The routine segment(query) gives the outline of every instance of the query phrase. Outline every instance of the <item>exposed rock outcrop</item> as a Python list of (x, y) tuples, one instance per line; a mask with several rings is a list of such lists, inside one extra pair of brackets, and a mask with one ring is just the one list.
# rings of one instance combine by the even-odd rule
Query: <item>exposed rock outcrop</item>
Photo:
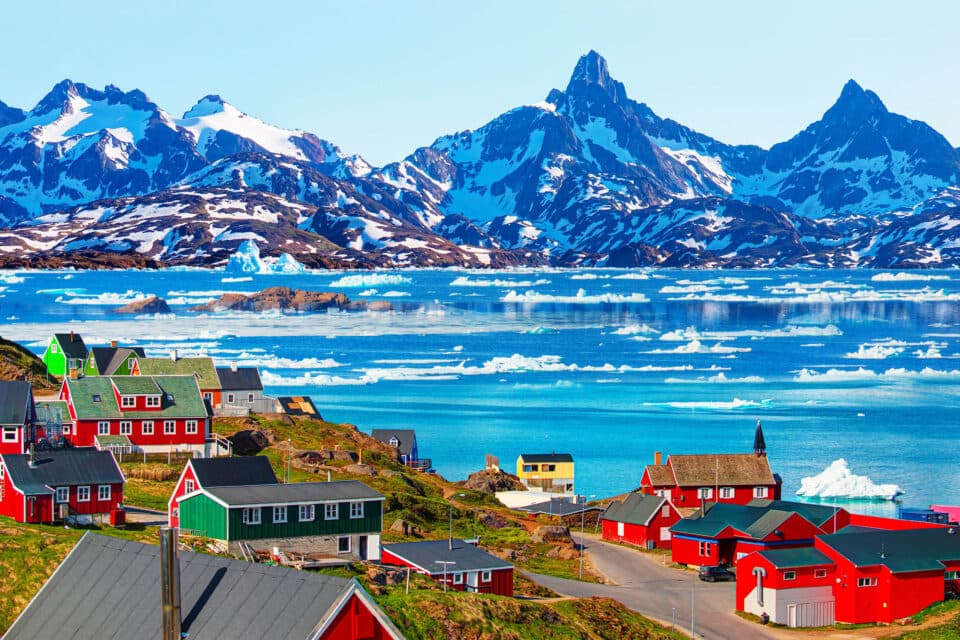
[(134, 315), (141, 314), (170, 314), (171, 310), (166, 301), (156, 296), (154, 296), (140, 300), (136, 300), (123, 306), (113, 310), (113, 313), (122, 314), (130, 314)]
[(505, 472), (501, 470), (492, 470), (488, 469), (473, 473), (464, 481), (460, 483), (464, 488), (471, 489), (491, 494), (502, 491), (526, 490), (526, 487), (522, 484), (517, 476)]
[(384, 300), (368, 303), (364, 301), (351, 301), (343, 293), (306, 291), (284, 287), (272, 287), (250, 295), (238, 293), (223, 294), (219, 299), (190, 308), (191, 311), (211, 312), (220, 311), (251, 311), (255, 312), (273, 310), (303, 312), (318, 312), (333, 308), (349, 310), (367, 310), (386, 311), (392, 309), (392, 305)]

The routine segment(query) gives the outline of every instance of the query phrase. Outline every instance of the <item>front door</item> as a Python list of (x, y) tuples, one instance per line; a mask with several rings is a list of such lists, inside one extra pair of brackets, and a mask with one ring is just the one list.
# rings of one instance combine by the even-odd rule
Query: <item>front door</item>
[(359, 537), (358, 542), (358, 556), (361, 561), (368, 559), (368, 537), (364, 535)]
[(479, 572), (475, 571), (471, 571), (467, 573), (467, 577), (466, 590), (470, 592), (479, 592)]

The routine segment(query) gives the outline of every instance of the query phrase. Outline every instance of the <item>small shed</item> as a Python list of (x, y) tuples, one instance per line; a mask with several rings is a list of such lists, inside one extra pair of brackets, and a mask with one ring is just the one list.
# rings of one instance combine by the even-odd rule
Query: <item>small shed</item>
[(601, 517), (603, 539), (620, 542), (624, 542), (646, 548), (660, 548), (669, 549), (672, 545), (672, 538), (670, 528), (682, 517), (675, 506), (666, 497), (631, 493), (621, 502), (612, 502)]
[(445, 539), (383, 545), (382, 563), (410, 567), (418, 573), (425, 574), (455, 590), (494, 594), (513, 597), (513, 565), (461, 539)]

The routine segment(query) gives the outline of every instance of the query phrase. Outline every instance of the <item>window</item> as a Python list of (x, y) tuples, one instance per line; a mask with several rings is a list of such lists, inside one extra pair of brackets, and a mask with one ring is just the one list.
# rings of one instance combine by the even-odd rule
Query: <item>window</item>
[(666, 518), (670, 517), (670, 509), (669, 505), (666, 504), (665, 503), (661, 509), (661, 517)]
[(350, 536), (338, 536), (338, 553), (350, 553), (351, 549), (351, 540)]
[(56, 487), (56, 503), (65, 503), (69, 501), (69, 487)]
[(490, 570), (486, 570), (481, 572), (481, 582), (487, 583), (492, 581), (492, 573)]
[(710, 543), (703, 541), (699, 541), (699, 555), (703, 557), (710, 557)]
[(187, 479), (184, 484), (185, 494), (193, 493), (195, 485), (193, 480)]
[(364, 513), (363, 504), (362, 502), (350, 502), (350, 518), (353, 519), (363, 518)]
[(786, 581), (791, 581), (796, 579), (796, 571), (784, 571), (783, 575), (783, 579)]
[(142, 422), (142, 435), (154, 435), (154, 423), (152, 420), (148, 421), (146, 420)]
[(4, 427), (2, 433), (2, 442), (7, 443), (14, 443), (18, 441), (18, 427)]
[(160, 406), (160, 397), (155, 395), (151, 395), (146, 397), (146, 406), (151, 408), (155, 408)]
[(51, 351), (53, 354), (57, 354), (58, 352), (58, 346), (56, 343), (52, 343), (51, 346)]
[(816, 569), (814, 572), (814, 577), (817, 578), (825, 578), (827, 575), (827, 569)]
[(464, 576), (462, 572), (456, 572), (452, 574), (453, 584), (457, 585), (458, 584), (463, 584)]
[(713, 498), (713, 488), (707, 487), (702, 487), (698, 489), (698, 498), (705, 500)]
[(70, 426), (68, 423), (67, 425), (63, 425), (63, 434), (65, 435), (69, 435), (70, 433)]
[(164, 434), (168, 435), (176, 433), (176, 422), (173, 420), (164, 420)]
[(132, 435), (132, 421), (120, 421), (120, 435)]
[(951, 571), (945, 571), (945, 580), (960, 580), (960, 571), (955, 570)]
[(253, 393), (249, 393), (247, 399), (249, 404), (254, 402), (254, 395)]
[(121, 398), (121, 408), (132, 408), (136, 407), (136, 400), (135, 396), (122, 395)]
[(735, 491), (733, 487), (721, 487), (720, 490), (720, 499), (731, 499), (735, 497)]
[(534, 464), (524, 464), (523, 467), (523, 471), (526, 472), (534, 472), (539, 470), (539, 469), (538, 465)]
[(110, 435), (110, 423), (107, 421), (99, 421), (98, 424), (98, 435)]
[(768, 487), (754, 487), (753, 494), (753, 498), (768, 498)]
[(859, 587), (871, 587), (877, 585), (877, 577), (867, 577), (865, 578), (858, 578), (857, 585)]
[(315, 509), (314, 505), (299, 505), (299, 522), (313, 521), (315, 517)]
[(98, 501), (109, 501), (111, 497), (111, 485), (98, 485)]
[(235, 394), (231, 393), (227, 394), (227, 402), (229, 403), (233, 403), (235, 400)]
[(556, 465), (554, 464), (543, 464), (541, 470), (544, 472), (555, 472), (556, 470)]
[(186, 434), (197, 434), (197, 420), (186, 420)]
[(77, 489), (77, 502), (90, 502), (90, 486), (78, 486)]
[(339, 518), (338, 503), (329, 503), (324, 505), (324, 520), (335, 520)]
[(391, 437), (390, 441), (390, 445), (396, 447), (399, 445), (399, 440), (395, 437)]
[(261, 508), (244, 508), (242, 512), (242, 523), (248, 525), (259, 525), (261, 522)]
[(212, 392), (204, 392), (203, 394), (203, 398), (204, 400), (212, 402), (213, 398), (213, 396)]
[(287, 510), (286, 506), (274, 506), (273, 508), (272, 521), (275, 523), (287, 523)]

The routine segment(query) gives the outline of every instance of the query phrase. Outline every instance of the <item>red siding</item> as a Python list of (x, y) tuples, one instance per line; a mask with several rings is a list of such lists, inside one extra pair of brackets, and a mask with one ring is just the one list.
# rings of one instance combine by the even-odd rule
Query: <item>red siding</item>
[(70, 487), (68, 504), (72, 510), (78, 514), (86, 515), (91, 514), (105, 514), (116, 508), (123, 500), (123, 484), (112, 484), (110, 499), (102, 501), (98, 499), (98, 487), (101, 485), (79, 485), (81, 486), (90, 486), (90, 500), (85, 502), (79, 502), (77, 498), (78, 494), (78, 486), (73, 486)]
[(366, 602), (356, 595), (352, 595), (344, 607), (338, 614), (331, 626), (321, 636), (322, 640), (386, 640), (392, 637), (375, 616)]
[(905, 520), (858, 514), (850, 514), (848, 520), (849, 525), (859, 526), (887, 530), (910, 530), (936, 528), (942, 528), (948, 526), (940, 524), (918, 521)]
[[(674, 536), (672, 543), (672, 561), (679, 564), (698, 565), (716, 565), (720, 563), (719, 545), (716, 540), (704, 539), (698, 539)], [(707, 542), (706, 555), (700, 555), (700, 541)]]
[(627, 543), (646, 548), (648, 541), (653, 541), (656, 548), (670, 549), (672, 545), (672, 539), (661, 540), (661, 531), (663, 527), (669, 528), (680, 519), (679, 513), (673, 508), (669, 509), (669, 516), (662, 516), (662, 506), (648, 526), (629, 523), (623, 523), (623, 536), (618, 535), (618, 522), (613, 520), (602, 520), (602, 539)]
[[(207, 429), (207, 421), (205, 417), (189, 418), (197, 421), (197, 434), (186, 434), (186, 425), (187, 419), (180, 418), (174, 420), (176, 427), (176, 434), (164, 434), (164, 419), (158, 417), (153, 419), (153, 435), (144, 435), (142, 431), (142, 419), (131, 420), (131, 432), (128, 436), (133, 444), (139, 446), (203, 445), (206, 439)], [(74, 446), (94, 446), (100, 420), (75, 420), (71, 432), (67, 437)], [(120, 435), (120, 423), (123, 419), (115, 418), (105, 420), (110, 423), (110, 435)]]
[(192, 465), (188, 462), (185, 466), (172, 495), (168, 503), (168, 514), (169, 526), (173, 527), (177, 527), (179, 523), (179, 517), (174, 515), (174, 510), (178, 508), (179, 498), (187, 493), (185, 486), (186, 481), (190, 480), (194, 482), (194, 490), (199, 489), (199, 482), (197, 482)]
[[(753, 574), (754, 567), (764, 567), (767, 576), (763, 579), (763, 586), (772, 589), (783, 589), (834, 586), (836, 566), (832, 564), (827, 564), (815, 566), (778, 569), (769, 561), (756, 552), (741, 559), (737, 568), (736, 595), (736, 608), (740, 611), (744, 611), (745, 599), (757, 585), (757, 579)], [(792, 580), (784, 580), (784, 571), (793, 571), (796, 577)], [(816, 577), (816, 571), (825, 569), (827, 574), (823, 577)]]
[[(482, 571), (478, 577), (478, 592), (513, 597), (513, 568), (491, 570), (491, 582), (482, 582)], [(416, 567), (402, 559), (392, 554), (388, 550), (382, 549), (381, 563), (398, 566), (410, 566), (412, 570), (425, 575), (430, 575), (433, 579), (442, 584), (444, 580), (443, 572), (431, 574)], [(467, 579), (464, 571), (462, 583), (454, 584), (454, 577), (455, 571), (451, 568), (447, 575), (446, 581), (449, 589), (462, 591), (466, 589)]]
[(23, 495), (15, 490), (8, 476), (5, 473), (0, 485), (0, 494), (2, 494), (2, 500), (0, 500), (0, 514), (14, 519), (22, 523), (23, 515)]

